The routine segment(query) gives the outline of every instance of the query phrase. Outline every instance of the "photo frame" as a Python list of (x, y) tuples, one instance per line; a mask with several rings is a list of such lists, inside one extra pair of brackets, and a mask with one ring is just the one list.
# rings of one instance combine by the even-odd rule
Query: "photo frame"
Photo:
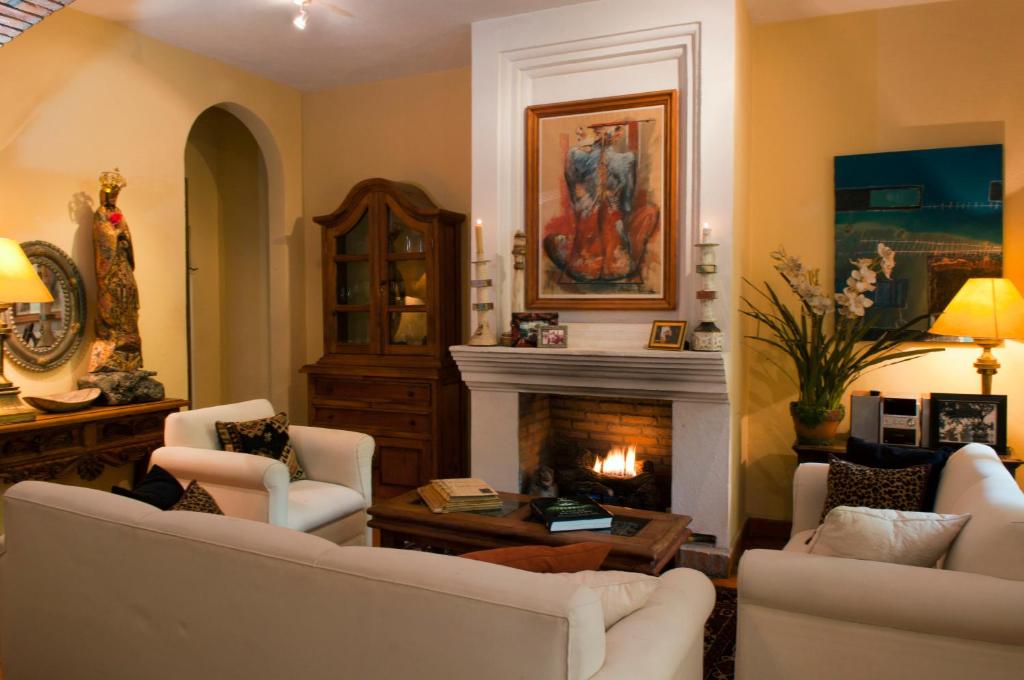
[(558, 325), (558, 312), (513, 312), (511, 324), (512, 342), (512, 347), (538, 347), (538, 328)]
[(1007, 443), (1007, 395), (996, 395), (932, 393), (930, 411), (931, 415), (930, 430), (932, 446), (936, 448), (973, 443), (982, 443), (990, 446), (1001, 454), (1005, 454)]
[(565, 325), (551, 325), (553, 326), (539, 327), (538, 332), (538, 347), (543, 348), (564, 349), (568, 347), (568, 327)]
[(526, 307), (530, 309), (675, 310), (678, 242), (678, 90), (666, 91), (535, 106), (526, 108)]
[(670, 320), (657, 320), (652, 322), (651, 334), (648, 345), (649, 349), (679, 350), (683, 348), (687, 323), (686, 321)]

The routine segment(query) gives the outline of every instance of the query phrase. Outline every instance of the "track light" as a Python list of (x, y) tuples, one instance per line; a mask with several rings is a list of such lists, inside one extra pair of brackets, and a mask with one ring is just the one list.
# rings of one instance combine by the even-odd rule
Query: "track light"
[(293, 20), (293, 25), (300, 30), (305, 30), (307, 24), (308, 18), (307, 6), (308, 6), (311, 0), (293, 0), (294, 4), (300, 8), (298, 13)]

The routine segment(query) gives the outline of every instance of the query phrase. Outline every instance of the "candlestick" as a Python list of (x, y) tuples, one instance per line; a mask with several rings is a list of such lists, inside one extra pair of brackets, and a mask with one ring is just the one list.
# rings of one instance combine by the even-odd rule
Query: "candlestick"
[(474, 270), (474, 278), (470, 281), (470, 285), (475, 291), (475, 302), (470, 306), (476, 314), (478, 325), (468, 342), (469, 345), (482, 346), (491, 346), (499, 344), (490, 319), (494, 312), (494, 303), (490, 299), (490, 290), (493, 286), (493, 280), (488, 274), (488, 266), (490, 261), (484, 258), (484, 254), (482, 230), (482, 220), (478, 219), (474, 228), (476, 243), (476, 258), (472, 261)]
[(696, 245), (700, 250), (700, 261), (696, 267), (696, 271), (701, 277), (702, 288), (695, 293), (701, 309), (701, 322), (694, 331), (691, 341), (691, 348), (695, 351), (721, 351), (724, 346), (724, 338), (722, 333), (715, 323), (714, 312), (714, 303), (717, 298), (717, 291), (715, 283), (715, 276), (717, 272), (715, 253), (718, 244), (708, 242), (710, 235), (710, 225), (705, 222), (701, 230), (701, 242)]

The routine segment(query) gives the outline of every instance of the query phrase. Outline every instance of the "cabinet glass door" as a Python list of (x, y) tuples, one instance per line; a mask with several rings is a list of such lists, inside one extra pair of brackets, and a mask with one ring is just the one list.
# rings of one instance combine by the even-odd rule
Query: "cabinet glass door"
[(386, 226), (386, 313), (384, 335), (386, 351), (393, 353), (416, 354), (429, 353), (429, 347), (433, 342), (432, 318), (431, 279), (432, 273), (428, 264), (429, 236), (429, 226), (418, 223), (401, 214), (389, 203), (385, 206)]
[(333, 246), (333, 271), (330, 280), (333, 290), (327, 291), (331, 304), (333, 327), (327, 330), (332, 336), (336, 351), (368, 351), (372, 340), (372, 266), (370, 254), (371, 231), (370, 226), (370, 211), (366, 207), (356, 221), (349, 226), (343, 225), (332, 231), (330, 241)]

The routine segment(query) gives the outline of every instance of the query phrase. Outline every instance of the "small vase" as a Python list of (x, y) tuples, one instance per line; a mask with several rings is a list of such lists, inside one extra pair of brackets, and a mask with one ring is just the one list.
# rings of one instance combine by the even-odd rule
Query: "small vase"
[(798, 416), (798, 402), (790, 402), (790, 409), (798, 444), (819, 445), (827, 445), (832, 443), (839, 426), (845, 415), (845, 407), (841, 405), (835, 409), (821, 411), (812, 418)]

